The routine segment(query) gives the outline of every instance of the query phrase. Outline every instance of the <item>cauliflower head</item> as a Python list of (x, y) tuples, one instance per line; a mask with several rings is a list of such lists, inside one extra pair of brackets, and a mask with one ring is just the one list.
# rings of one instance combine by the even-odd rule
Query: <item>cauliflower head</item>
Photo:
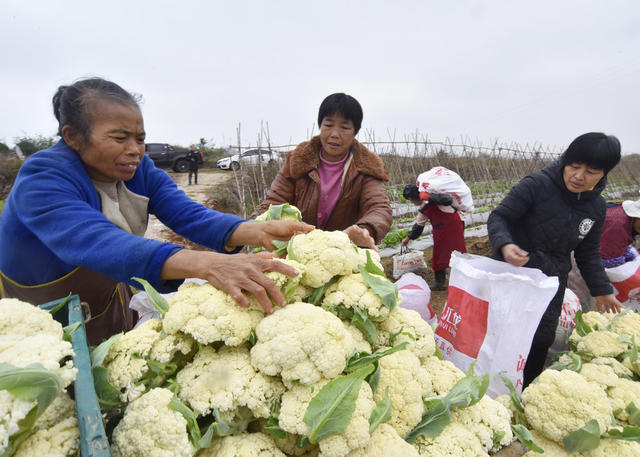
[(53, 456), (58, 457), (69, 457), (78, 455), (80, 444), (80, 434), (77, 417), (74, 415), (61, 420), (49, 428), (40, 428), (19, 445), (13, 457)]
[[(368, 260), (367, 257), (367, 253), (368, 253), (372, 261), (376, 266), (382, 270), (384, 270), (381, 259), (380, 254), (376, 251), (372, 249), (362, 248), (358, 247), (357, 249), (359, 257), (359, 265), (366, 265)], [(351, 272), (356, 273), (359, 271), (357, 267)]]
[(154, 388), (129, 404), (126, 409), (123, 417), (113, 431), (112, 444), (112, 452), (115, 457), (137, 457), (141, 456), (156, 457), (174, 456), (179, 457), (191, 457), (196, 453), (189, 440), (186, 420), (180, 413), (169, 408), (169, 404), (174, 394), (167, 389), (161, 388)]
[(452, 421), (460, 423), (473, 432), (480, 441), (485, 451), (490, 452), (494, 452), (505, 446), (509, 445), (513, 441), (514, 437), (511, 428), (511, 411), (501, 403), (485, 395), (477, 403), (465, 408), (458, 408), (451, 413)]
[(611, 425), (613, 410), (604, 390), (594, 383), (588, 381), (578, 373), (568, 370), (544, 370), (537, 379), (524, 390), (521, 397), (526, 418), (530, 425), (555, 442), (562, 443), (563, 438), (568, 434), (584, 426), (586, 422), (593, 419), (597, 420), (600, 430), (604, 431)]
[(202, 344), (208, 344), (222, 340), (227, 346), (237, 346), (245, 342), (257, 325), (264, 317), (264, 313), (257, 303), (247, 308), (240, 308), (230, 296), (207, 283), (200, 285), (193, 283), (185, 283), (179, 287), (177, 292), (167, 300), (170, 306), (164, 317), (163, 326), (166, 332), (170, 334), (181, 332), (191, 335), (196, 341)]
[[(330, 436), (319, 441), (320, 455), (324, 457), (344, 457), (354, 450), (362, 449), (368, 445), (371, 436), (369, 432), (369, 418), (375, 406), (371, 389), (367, 382), (362, 382), (356, 403), (354, 412), (345, 430), (342, 434)], [(313, 398), (329, 380), (324, 380), (312, 386), (295, 385), (283, 395), (279, 418), (279, 424), (281, 428), (289, 433), (300, 435), (308, 435), (310, 431), (308, 427), (303, 421), (308, 406)]]
[(605, 330), (609, 325), (613, 319), (617, 314), (609, 312), (602, 313), (597, 311), (590, 311), (582, 314), (583, 321), (594, 330)]
[(628, 405), (633, 402), (636, 407), (640, 408), (640, 383), (622, 378), (617, 378), (615, 385), (611, 387), (607, 390), (607, 394), (610, 400), (616, 419), (627, 423), (630, 414), (625, 410)]
[(294, 236), (290, 242), (286, 258), (296, 260), (306, 267), (301, 279), (301, 284), (314, 288), (321, 287), (336, 275), (345, 275), (357, 270), (357, 266), (360, 262), (360, 256), (356, 248), (345, 233), (341, 231), (325, 231), (317, 229), (310, 232)]
[(385, 423), (381, 423), (376, 429), (372, 435), (368, 445), (364, 448), (355, 450), (346, 455), (348, 457), (419, 457), (420, 455), (415, 447), (412, 446), (399, 436), (393, 427)]
[(389, 315), (389, 309), (382, 302), (380, 296), (374, 293), (365, 281), (360, 273), (344, 275), (335, 283), (330, 286), (325, 293), (322, 306), (341, 306), (345, 308), (351, 308), (358, 307), (366, 311), (372, 321), (379, 321), (387, 319)]
[(251, 348), (251, 364), (264, 373), (271, 376), (280, 375), (287, 386), (292, 382), (298, 380), (305, 384), (313, 384), (323, 379), (331, 379), (337, 377), (344, 369), (348, 358), (355, 349), (355, 343), (340, 319), (331, 313), (319, 307), (303, 302), (297, 302), (277, 310), (258, 324), (255, 331), (258, 342)]
[(269, 436), (263, 433), (258, 432), (256, 433), (243, 433), (231, 436), (227, 436), (214, 440), (209, 448), (205, 449), (198, 454), (198, 457), (286, 457), (284, 453), (277, 447), (273, 439)]
[(577, 350), (583, 352), (588, 352), (592, 354), (596, 357), (615, 357), (621, 354), (627, 350), (629, 346), (628, 343), (621, 341), (619, 335), (611, 331), (605, 330), (599, 330), (587, 334), (582, 337), (577, 338), (573, 336), (576, 335), (575, 331), (569, 339), (573, 341), (577, 341)]
[(565, 451), (563, 445), (549, 439), (535, 429), (531, 430), (530, 429), (534, 443), (544, 450), (544, 454), (539, 454), (532, 450), (527, 451), (522, 457), (540, 457), (541, 455), (545, 457), (584, 457), (584, 455), (580, 453), (569, 453)]
[[(389, 315), (387, 319), (381, 322), (376, 324), (377, 332), (376, 347), (397, 345), (404, 342), (408, 342), (407, 349), (415, 354), (422, 361), (434, 356), (436, 347), (433, 330), (429, 324), (422, 318), (418, 312), (397, 306)], [(391, 338), (395, 334), (395, 338), (392, 345)]]
[(430, 375), (432, 382), (432, 388), (435, 396), (444, 396), (453, 388), (456, 383), (465, 377), (465, 373), (450, 361), (445, 360), (441, 360), (435, 356), (426, 358), (422, 362), (422, 366)]
[(590, 361), (591, 364), (604, 365), (610, 366), (613, 369), (617, 376), (622, 376), (633, 377), (633, 371), (614, 358), (610, 357), (596, 357)]
[(27, 416), (36, 403), (33, 401), (26, 401), (14, 396), (5, 390), (0, 390), (0, 452), (4, 452), (8, 446), (10, 437), (19, 431), (19, 422)]
[(611, 330), (612, 331), (620, 335), (625, 336), (632, 340), (635, 336), (636, 344), (640, 344), (640, 314), (632, 311), (624, 312), (612, 319), (610, 326)]
[(583, 453), (584, 457), (594, 457), (631, 456), (640, 456), (640, 443), (631, 441), (612, 439), (602, 439), (599, 446), (595, 449), (591, 451)]
[(392, 416), (388, 422), (403, 439), (420, 421), (424, 412), (423, 397), (432, 396), (433, 392), (431, 375), (421, 366), (419, 358), (412, 352), (407, 350), (402, 350), (383, 357), (379, 360), (380, 372), (380, 380), (374, 396), (374, 401), (378, 404), (384, 397), (386, 388), (389, 387), (389, 396), (392, 406)]
[(224, 346), (217, 351), (209, 346), (205, 346), (196, 355), (192, 361), (179, 371), (176, 378), (181, 387), (178, 397), (200, 415), (208, 415), (214, 408), (223, 413), (230, 413), (244, 406), (250, 409), (255, 417), (267, 418), (276, 407), (285, 389), (280, 380), (257, 371), (251, 364), (249, 350), (245, 347), (228, 347)]
[(146, 388), (140, 381), (149, 371), (146, 358), (162, 363), (169, 363), (177, 353), (188, 354), (193, 350), (195, 344), (189, 336), (179, 333), (162, 336), (162, 322), (158, 319), (148, 319), (139, 326), (124, 334), (111, 346), (103, 362), (108, 371), (108, 381), (121, 392), (120, 397), (123, 402), (130, 402), (142, 395)]
[(428, 457), (451, 457), (455, 456), (476, 457), (489, 457), (489, 455), (484, 449), (480, 441), (473, 432), (463, 425), (456, 422), (452, 422), (445, 427), (440, 435), (434, 438), (428, 438), (424, 436), (417, 437), (413, 445), (415, 446), (421, 456)]
[(0, 335), (5, 335), (10, 334), (19, 337), (23, 337), (47, 334), (57, 337), (61, 339), (63, 335), (63, 329), (61, 324), (54, 319), (49, 312), (39, 308), (26, 302), (11, 298), (0, 299)]
[(617, 384), (618, 377), (613, 368), (607, 365), (588, 363), (582, 365), (580, 373), (584, 378), (591, 382), (598, 384), (604, 390)]

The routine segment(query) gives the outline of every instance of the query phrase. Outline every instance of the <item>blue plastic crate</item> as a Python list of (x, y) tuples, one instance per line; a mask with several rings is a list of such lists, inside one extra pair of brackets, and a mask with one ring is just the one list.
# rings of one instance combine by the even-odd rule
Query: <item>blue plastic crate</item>
[(41, 309), (50, 310), (61, 304), (64, 300), (68, 300), (67, 305), (56, 312), (53, 317), (64, 326), (78, 323), (82, 323), (72, 334), (72, 346), (75, 353), (74, 358), (74, 365), (78, 370), (76, 379), (73, 385), (80, 433), (80, 449), (82, 457), (112, 457), (104, 427), (100, 408), (94, 386), (89, 352), (83, 320), (82, 306), (77, 294), (70, 297), (57, 300), (40, 305)]

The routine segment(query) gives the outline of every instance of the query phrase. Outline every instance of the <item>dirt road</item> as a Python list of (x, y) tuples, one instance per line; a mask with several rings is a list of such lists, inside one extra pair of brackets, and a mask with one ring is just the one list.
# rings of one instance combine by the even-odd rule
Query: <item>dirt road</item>
[[(178, 173), (167, 170), (170, 177), (175, 181), (179, 188), (185, 192), (185, 194), (195, 201), (202, 203), (212, 196), (213, 187), (223, 184), (232, 179), (233, 173), (220, 170), (201, 169), (198, 176), (198, 185), (188, 185), (188, 173)], [(145, 237), (164, 241), (168, 241), (168, 229), (155, 216), (150, 215), (147, 231), (145, 233)]]

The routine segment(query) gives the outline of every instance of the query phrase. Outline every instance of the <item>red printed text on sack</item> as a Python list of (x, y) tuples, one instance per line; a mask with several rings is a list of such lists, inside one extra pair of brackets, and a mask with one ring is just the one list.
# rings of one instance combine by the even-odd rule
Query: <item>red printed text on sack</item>
[(438, 321), (438, 325), (435, 334), (452, 344), (457, 351), (473, 358), (477, 357), (486, 335), (489, 303), (472, 295), (461, 289), (450, 285), (447, 301)]

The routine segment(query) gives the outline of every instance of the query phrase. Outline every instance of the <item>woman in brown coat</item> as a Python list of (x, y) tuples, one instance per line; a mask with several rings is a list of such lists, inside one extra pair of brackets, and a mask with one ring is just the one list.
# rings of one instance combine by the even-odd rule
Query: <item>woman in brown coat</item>
[(375, 249), (390, 228), (392, 221), (392, 212), (384, 184), (388, 177), (383, 163), (380, 158), (355, 139), (361, 125), (363, 115), (361, 106), (356, 99), (342, 92), (327, 96), (319, 107), (318, 122), (321, 134), (299, 145), (287, 157), (285, 163), (273, 182), (260, 208), (260, 212), (266, 211), (270, 204), (290, 203), (300, 209), (303, 221), (325, 230), (343, 230), (357, 246)]

